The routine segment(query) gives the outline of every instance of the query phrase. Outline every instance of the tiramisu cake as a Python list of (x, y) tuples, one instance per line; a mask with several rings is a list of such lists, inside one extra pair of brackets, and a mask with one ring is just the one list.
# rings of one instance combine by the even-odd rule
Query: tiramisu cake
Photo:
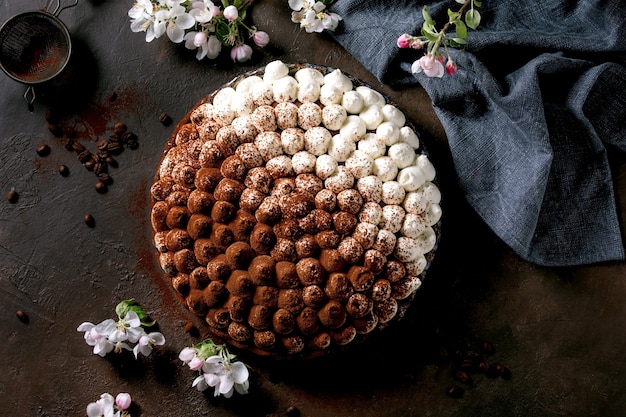
[(305, 65), (288, 65), (276, 60), (259, 70), (240, 77), (198, 103), (176, 127), (162, 156), (151, 191), (151, 223), (159, 264), (184, 304), (192, 313), (206, 320), (210, 335), (236, 347), (275, 357), (313, 357), (357, 341), (397, 320), (409, 305), (424, 276), (439, 237), (440, 193), (434, 182), (435, 170), (424, 151), (418, 136), (399, 109), (388, 102), (383, 95), (336, 69)]

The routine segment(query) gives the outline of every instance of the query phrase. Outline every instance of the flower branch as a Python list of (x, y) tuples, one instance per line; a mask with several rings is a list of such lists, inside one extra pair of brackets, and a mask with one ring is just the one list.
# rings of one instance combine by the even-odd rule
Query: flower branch
[[(413, 73), (419, 73), (423, 72), (429, 77), (443, 77), (444, 73), (454, 75), (457, 71), (457, 63), (451, 58), (449, 48), (457, 48), (464, 50), (467, 44), (468, 28), (476, 30), (481, 23), (481, 15), (476, 8), (482, 5), (479, 0), (455, 0), (462, 5), (457, 12), (448, 8), (448, 20), (440, 30), (436, 29), (436, 24), (429, 12), (428, 7), (424, 6), (422, 10), (422, 15), (424, 19), (420, 37), (407, 34), (402, 34), (397, 40), (397, 47), (402, 48), (425, 49), (425, 54), (413, 63), (411, 68)], [(451, 36), (447, 33), (453, 25), (455, 29), (455, 36)]]

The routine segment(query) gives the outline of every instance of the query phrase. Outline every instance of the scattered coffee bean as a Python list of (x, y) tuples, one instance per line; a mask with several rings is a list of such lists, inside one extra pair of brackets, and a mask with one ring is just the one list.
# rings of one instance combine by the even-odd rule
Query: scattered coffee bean
[(127, 146), (132, 150), (136, 150), (138, 147), (138, 141), (136, 140), (132, 140), (132, 139), (127, 142)]
[(112, 178), (106, 173), (103, 172), (98, 175), (98, 177), (99, 181), (107, 185), (110, 185), (112, 182)]
[(50, 147), (46, 144), (44, 144), (37, 147), (36, 151), (38, 155), (44, 157), (50, 154)]
[(7, 194), (7, 200), (11, 203), (13, 204), (17, 202), (18, 201), (19, 195), (15, 189), (13, 188), (11, 188)]
[(495, 348), (493, 344), (491, 342), (485, 341), (482, 348), (484, 353), (488, 355), (493, 355), (495, 352)]
[(92, 156), (90, 151), (83, 148), (84, 150), (78, 154), (78, 158), (81, 163), (85, 163), (88, 161), (90, 161)]
[(452, 398), (459, 399), (463, 396), (464, 392), (463, 388), (457, 385), (456, 385), (449, 387), (446, 392), (446, 394)]
[(111, 154), (115, 155), (119, 155), (123, 150), (123, 148), (121, 144), (117, 142), (111, 142), (107, 144), (107, 149)]
[(496, 373), (502, 378), (508, 381), (511, 377), (511, 373), (509, 369), (500, 363), (499, 363), (495, 365)]
[(120, 136), (126, 132), (127, 130), (127, 125), (122, 122), (117, 122), (114, 126), (114, 131), (116, 135), (120, 135)]
[(58, 171), (61, 176), (66, 177), (69, 175), (69, 168), (65, 165), (61, 165), (58, 167)]
[(108, 188), (107, 184), (104, 183), (100, 181), (98, 181), (94, 186), (97, 192), (103, 194), (107, 192)]
[(103, 140), (98, 141), (96, 145), (99, 150), (101, 151), (106, 150), (109, 142), (105, 139), (101, 139)]
[(159, 116), (159, 120), (162, 125), (167, 126), (171, 125), (172, 121), (172, 118), (166, 113), (161, 113), (161, 115)]
[(58, 119), (55, 113), (52, 109), (48, 108), (46, 111), (45, 115), (45, 119), (48, 123), (52, 124), (56, 124), (58, 121)]
[(286, 413), (287, 417), (299, 417), (301, 414), (300, 410), (296, 407), (295, 406), (291, 406), (287, 408)]
[(62, 136), (62, 132), (61, 127), (60, 129), (58, 125), (51, 123), (48, 126), (49, 131), (56, 137), (58, 137)]
[(126, 144), (130, 141), (137, 141), (137, 136), (132, 132), (125, 132), (121, 137), (121, 141), (125, 144)]
[(113, 158), (109, 156), (109, 157), (106, 158), (105, 161), (108, 165), (114, 168), (117, 168), (118, 166), (118, 165), (117, 161)]
[(84, 217), (84, 221), (88, 227), (94, 228), (93, 227), (95, 226), (95, 220), (91, 214), (86, 214)]
[(470, 376), (466, 372), (462, 371), (457, 371), (454, 377), (462, 383), (468, 385), (472, 384), (473, 381), (472, 380)]
[(22, 310), (17, 310), (16, 313), (17, 318), (24, 323), (28, 323), (29, 322), (29, 318), (27, 314)]

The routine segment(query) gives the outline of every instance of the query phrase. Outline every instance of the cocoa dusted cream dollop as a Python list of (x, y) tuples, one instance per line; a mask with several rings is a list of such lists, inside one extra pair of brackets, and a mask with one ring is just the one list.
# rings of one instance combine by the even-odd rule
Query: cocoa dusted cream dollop
[(163, 272), (190, 312), (205, 319), (210, 333), (232, 345), (265, 356), (310, 358), (354, 344), (399, 319), (420, 287), (438, 240), (441, 194), (435, 182), (435, 169), (424, 151), (419, 137), (402, 112), (376, 91), (338, 70), (308, 65), (288, 65), (275, 60), (253, 74), (240, 77), (199, 102), (177, 126), (158, 165), (151, 191), (151, 220), (153, 243)]

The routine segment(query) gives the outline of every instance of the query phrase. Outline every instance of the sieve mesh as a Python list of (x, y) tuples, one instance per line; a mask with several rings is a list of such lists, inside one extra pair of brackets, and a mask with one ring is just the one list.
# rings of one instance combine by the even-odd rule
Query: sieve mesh
[(29, 12), (18, 15), (6, 22), (0, 31), (0, 64), (6, 73), (21, 82), (32, 84), (47, 81), (57, 75), (65, 66), (69, 58), (71, 45), (68, 31), (62, 23), (53, 15), (43, 12)]

